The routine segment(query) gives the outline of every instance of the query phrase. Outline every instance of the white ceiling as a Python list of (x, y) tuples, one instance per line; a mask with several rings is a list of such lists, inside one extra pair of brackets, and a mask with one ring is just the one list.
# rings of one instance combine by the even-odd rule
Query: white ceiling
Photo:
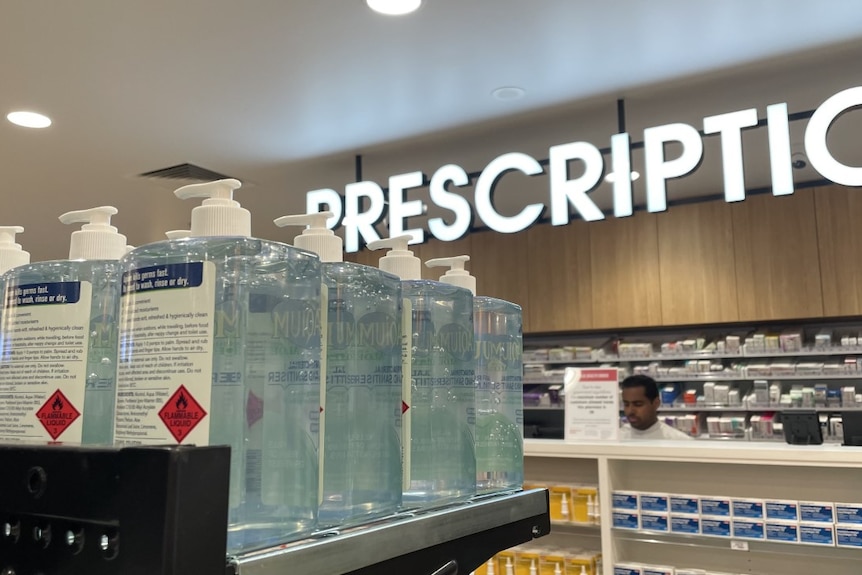
[[(68, 231), (55, 218), (64, 211), (107, 203), (120, 208), (116, 222), (135, 244), (161, 239), (164, 230), (187, 226), (189, 208), (166, 190), (134, 176), (146, 171), (189, 162), (251, 182), (253, 187), (239, 199), (256, 213), (255, 232), (272, 237), (271, 217), (304, 209), (304, 192), (315, 187), (341, 187), (353, 177), (353, 154), (366, 156), (367, 176), (384, 180), (396, 170), (432, 170), (446, 161), (462, 161), (469, 172), (478, 170), (504, 146), (546, 156), (547, 145), (584, 138), (604, 147), (616, 127), (616, 98), (626, 98), (632, 132), (667, 121), (700, 122), (705, 114), (763, 105), (779, 97), (791, 103), (791, 111), (811, 108), (838, 89), (862, 82), (862, 10), (858, 0), (528, 0), (427, 0), (418, 13), (397, 19), (371, 13), (361, 0), (157, 0), (53, 2), (49, 0), (0, 0), (0, 112), (29, 108), (51, 115), (54, 127), (32, 132), (0, 120), (0, 173), (4, 190), (2, 224), (22, 224), (28, 229), (20, 240), (36, 259), (65, 257)], [(494, 88), (515, 85), (527, 90), (525, 99), (501, 103), (489, 95)], [(705, 164), (700, 189), (720, 189), (720, 172)]]

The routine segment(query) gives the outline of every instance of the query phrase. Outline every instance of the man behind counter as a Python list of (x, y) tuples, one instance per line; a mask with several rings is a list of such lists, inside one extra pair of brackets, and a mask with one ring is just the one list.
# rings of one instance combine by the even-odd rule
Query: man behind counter
[(623, 409), (628, 422), (621, 429), (620, 436), (621, 440), (688, 440), (692, 438), (683, 432), (675, 429), (658, 420), (657, 412), (661, 404), (657, 383), (651, 377), (643, 375), (634, 375), (628, 377), (621, 382)]

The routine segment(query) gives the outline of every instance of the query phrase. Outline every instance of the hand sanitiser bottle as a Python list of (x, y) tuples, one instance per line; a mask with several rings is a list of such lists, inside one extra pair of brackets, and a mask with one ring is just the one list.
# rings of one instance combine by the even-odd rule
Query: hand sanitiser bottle
[(125, 253), (126, 240), (109, 221), (118, 212), (114, 207), (106, 206), (63, 214), (60, 219), (64, 224), (83, 223), (82, 229), (72, 233), (68, 260), (48, 261), (19, 266), (5, 274), (6, 294), (3, 316), (3, 353), (0, 359), (0, 389), (23, 392), (25, 405), (12, 406), (5, 401), (0, 408), (0, 420), (10, 427), (0, 431), (3, 439), (59, 441), (64, 443), (111, 444), (114, 413), (117, 348), (117, 318), (120, 296), (120, 269), (118, 260)]
[(231, 446), (228, 551), (236, 552), (286, 540), (309, 533), (315, 527), (318, 489), (316, 444), (319, 404), (320, 360), (319, 300), (321, 287), (320, 262), (315, 255), (281, 243), (251, 238), (250, 213), (231, 198), (241, 183), (230, 179), (182, 187), (174, 193), (181, 198), (206, 198), (191, 213), (191, 236), (137, 247), (123, 259), (116, 439), (120, 443), (226, 445)]
[(284, 217), (274, 220), (277, 226), (296, 225), (309, 226), (295, 239), (294, 246), (319, 254), (322, 261), (323, 293), (321, 305), (322, 325), (326, 335), (324, 364), (326, 376), (321, 401), (321, 436), (320, 440), (322, 489), (319, 522), (321, 526), (347, 525), (394, 512), (401, 505), (402, 483), (400, 430), (401, 424), (401, 337), (402, 306), (400, 278), (373, 267), (343, 262), (342, 240), (326, 227), (326, 221), (333, 213), (322, 213)]
[[(477, 295), (474, 299), (474, 314), (476, 382), (476, 424), (477, 492), (482, 493), (520, 489), (523, 483), (523, 392), (522, 387), (523, 367), (522, 314), (520, 306), (503, 300)], [(451, 267), (439, 281), (463, 287), (475, 293), (476, 279), (463, 268), (470, 256), (432, 259), (425, 263), (430, 267), (440, 266)]]
[(380, 268), (401, 278), (404, 322), (402, 329), (404, 343), (402, 348), (403, 400), (406, 410), (402, 416), (403, 471), (404, 475), (403, 506), (435, 506), (469, 498), (476, 493), (474, 433), (475, 417), (473, 343), (473, 298), (469, 290), (435, 281), (421, 280), (421, 263), (407, 247), (411, 237), (404, 235), (368, 244), (369, 249), (390, 248), (386, 256), (380, 259)]

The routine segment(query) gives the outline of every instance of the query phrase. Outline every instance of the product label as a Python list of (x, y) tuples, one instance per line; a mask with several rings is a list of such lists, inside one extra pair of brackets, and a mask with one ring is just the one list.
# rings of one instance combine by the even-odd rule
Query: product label
[(834, 507), (832, 503), (800, 502), (799, 507), (800, 521), (805, 522), (830, 523), (834, 523)]
[(834, 546), (835, 542), (835, 535), (834, 526), (830, 525), (808, 524), (800, 524), (799, 531), (799, 543), (826, 546)]
[(764, 506), (766, 518), (772, 520), (778, 520), (797, 521), (799, 517), (798, 514), (798, 503), (794, 501), (766, 501)]
[(786, 542), (790, 542), (794, 543), (798, 542), (799, 536), (799, 529), (798, 524), (794, 523), (774, 522), (767, 522), (765, 525), (765, 529), (766, 539), (769, 541)]
[(725, 498), (703, 497), (701, 500), (701, 514), (716, 517), (729, 517), (731, 507), (730, 500)]
[(764, 515), (764, 505), (763, 501), (755, 500), (738, 500), (736, 499), (732, 501), (732, 509), (734, 517), (763, 519)]
[(644, 530), (660, 532), (667, 532), (669, 529), (668, 515), (645, 513), (641, 513), (641, 529)]
[(613, 528), (636, 530), (640, 528), (639, 517), (638, 513), (614, 510), (613, 515)]
[[(214, 264), (207, 262), (194, 262), (140, 268), (123, 274), (117, 385), (117, 411), (114, 434), (116, 442), (127, 444), (182, 443), (209, 445), (210, 439), (211, 386), (239, 383), (240, 375), (234, 372), (213, 373), (213, 338), (215, 319)], [(232, 319), (221, 314), (218, 330), (221, 334), (234, 328)]]
[(836, 523), (849, 524), (862, 524), (862, 504), (849, 504), (835, 503)]
[(700, 517), (696, 515), (688, 516), (672, 515), (670, 519), (670, 529), (672, 533), (693, 534), (700, 534)]
[(702, 535), (730, 538), (731, 534), (731, 524), (729, 519), (723, 518), (713, 518), (701, 517), (701, 531)]
[(90, 343), (90, 323), (92, 284), (85, 281), (42, 283), (16, 285), (11, 279), (5, 295), (2, 332), (3, 338), (0, 365), (0, 441), (58, 441), (66, 443), (81, 443), (83, 426), (81, 414), (84, 410), (87, 381), (87, 354)]
[(643, 575), (641, 568), (637, 566), (621, 565), (619, 564), (614, 566), (614, 575)]
[(672, 513), (691, 514), (700, 514), (700, 501), (699, 497), (693, 496), (671, 496), (669, 499), (670, 509)]
[(674, 567), (650, 566), (644, 566), (642, 570), (642, 575), (674, 575)]
[(661, 494), (648, 494), (640, 493), (640, 507), (641, 511), (666, 513), (668, 510), (668, 496)]
[(612, 503), (613, 509), (628, 510), (638, 510), (638, 494), (631, 492), (624, 492), (616, 491), (612, 493)]
[(406, 297), (402, 301), (402, 411), (401, 433), (402, 453), (402, 491), (408, 491), (411, 483), (412, 457), (412, 408), (412, 378), (407, 376), (412, 373), (413, 365), (412, 352), (413, 348), (412, 335), (413, 331), (412, 318), (413, 314), (412, 301)]
[(839, 547), (847, 547), (862, 548), (862, 526), (858, 525), (837, 525), (835, 529), (836, 535), (836, 542)]
[(762, 539), (765, 537), (764, 524), (762, 521), (754, 521), (745, 519), (733, 520), (733, 535), (735, 538), (750, 539)]

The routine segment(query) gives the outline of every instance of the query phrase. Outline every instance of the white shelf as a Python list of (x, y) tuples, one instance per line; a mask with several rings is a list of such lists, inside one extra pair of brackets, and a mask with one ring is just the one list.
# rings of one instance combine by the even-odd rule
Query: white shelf
[(862, 549), (830, 547), (806, 544), (705, 536), (701, 535), (693, 535), (613, 528), (614, 536), (618, 539), (653, 544), (693, 547), (712, 550), (721, 550), (732, 551), (731, 543), (736, 542), (746, 542), (749, 553), (764, 553), (785, 555), (800, 555), (808, 557), (823, 557), (831, 559), (839, 558), (847, 560), (862, 561)]
[(862, 355), (862, 346), (825, 350), (814, 350), (808, 349), (798, 352), (780, 352), (737, 354), (699, 353), (683, 354), (659, 354), (641, 357), (629, 357), (605, 356), (598, 358), (588, 359), (533, 361), (524, 361), (524, 365), (562, 365), (643, 362), (664, 361), (674, 361), (739, 359), (737, 360), (777, 358), (818, 357), (852, 355)]
[(807, 411), (830, 412), (862, 412), (862, 407), (823, 407), (819, 406), (815, 407), (783, 407), (779, 406), (757, 407), (748, 408), (740, 406), (740, 407), (723, 406), (699, 407), (696, 406), (692, 407), (675, 407), (659, 408), (658, 413), (680, 413), (703, 412), (781, 412)]
[(862, 447), (843, 446), (836, 444), (825, 444), (817, 446), (803, 446), (767, 441), (641, 441), (619, 442), (568, 442), (563, 440), (531, 439), (524, 440), (524, 455), (530, 457), (567, 458), (581, 459), (588, 458), (605, 458), (629, 460), (679, 461), (699, 463), (720, 463), (760, 465), (862, 468)]
[(762, 375), (756, 376), (720, 375), (712, 373), (708, 375), (701, 375), (677, 377), (671, 376), (660, 376), (655, 378), (656, 382), (661, 383), (704, 382), (756, 381), (757, 380), (774, 380), (791, 381), (795, 380), (804, 381), (820, 380), (824, 381), (837, 380), (862, 380), (862, 374), (844, 375)]

